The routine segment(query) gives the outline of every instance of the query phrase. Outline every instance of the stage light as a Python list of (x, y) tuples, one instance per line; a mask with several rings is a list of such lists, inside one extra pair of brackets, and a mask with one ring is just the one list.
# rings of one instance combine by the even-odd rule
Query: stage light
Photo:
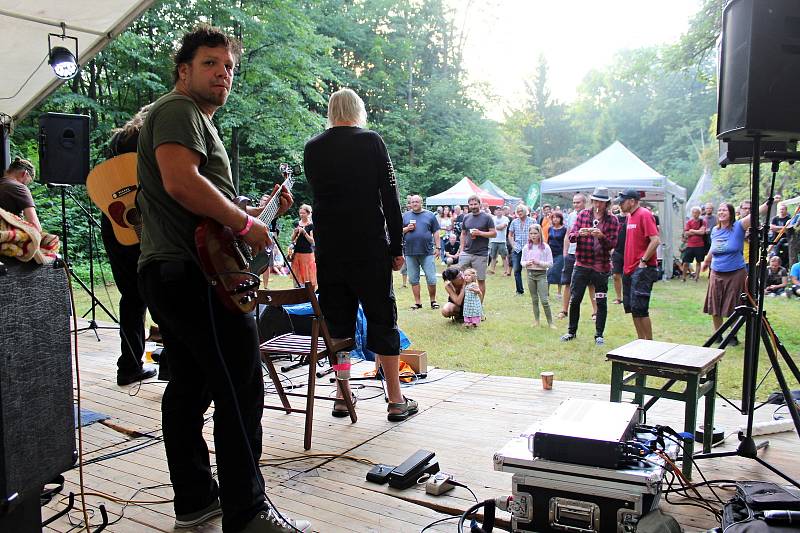
[[(62, 34), (48, 34), (49, 64), (52, 68), (56, 76), (61, 79), (71, 79), (77, 74), (79, 66), (77, 58), (78, 50), (78, 40), (74, 37), (66, 36), (65, 31), (65, 27), (62, 23)], [(59, 38), (63, 41), (68, 39), (74, 41), (75, 53), (63, 46), (57, 46), (53, 47), (51, 37)]]

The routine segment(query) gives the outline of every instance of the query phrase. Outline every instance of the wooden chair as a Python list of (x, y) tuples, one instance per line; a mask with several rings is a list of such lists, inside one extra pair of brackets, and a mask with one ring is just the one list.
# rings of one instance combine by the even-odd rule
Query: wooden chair
[[(268, 409), (283, 410), (288, 413), (305, 413), (304, 449), (309, 450), (311, 445), (314, 399), (334, 401), (333, 397), (315, 395), (317, 361), (322, 357), (327, 357), (331, 366), (335, 365), (335, 354), (340, 351), (348, 351), (354, 347), (355, 343), (353, 338), (334, 339), (330, 335), (314, 290), (309, 284), (300, 288), (280, 290), (258, 290), (258, 303), (275, 307), (280, 306), (310, 303), (313, 309), (311, 336), (299, 335), (292, 333), (281, 335), (260, 344), (260, 354), (283, 406), (264, 406)], [(308, 380), (306, 393), (285, 392), (273, 362), (273, 357), (283, 355), (299, 355), (308, 359)], [(351, 396), (344, 391), (340, 381), (336, 380), (337, 385), (342, 393), (352, 424), (358, 420)], [(306, 397), (305, 409), (292, 408), (287, 396)]]

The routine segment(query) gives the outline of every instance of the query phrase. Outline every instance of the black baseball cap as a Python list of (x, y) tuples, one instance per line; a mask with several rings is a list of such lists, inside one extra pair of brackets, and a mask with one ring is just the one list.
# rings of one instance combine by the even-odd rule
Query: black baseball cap
[(638, 190), (632, 189), (621, 191), (616, 199), (619, 203), (626, 199), (634, 199), (638, 200), (642, 197)]

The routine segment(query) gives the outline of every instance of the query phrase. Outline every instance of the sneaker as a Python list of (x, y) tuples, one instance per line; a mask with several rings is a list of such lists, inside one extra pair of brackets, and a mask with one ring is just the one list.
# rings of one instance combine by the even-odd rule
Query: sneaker
[(219, 499), (217, 498), (205, 508), (196, 512), (180, 515), (176, 514), (174, 528), (190, 528), (201, 524), (213, 518), (222, 514), (222, 511)]
[(566, 342), (574, 340), (577, 336), (575, 334), (567, 333), (560, 337), (560, 341), (562, 342)]
[(120, 373), (118, 370), (117, 377), (117, 382), (118, 386), (125, 386), (130, 384), (148, 379), (157, 375), (157, 370), (149, 365), (145, 365), (132, 373)]
[(597, 346), (601, 346), (605, 344), (604, 338), (601, 336), (596, 336), (595, 339), (595, 343)]
[(290, 518), (286, 515), (279, 516), (277, 512), (272, 508), (268, 508), (258, 513), (245, 527), (241, 533), (294, 533), (298, 532), (305, 533), (311, 531), (311, 524), (308, 520), (294, 519)]

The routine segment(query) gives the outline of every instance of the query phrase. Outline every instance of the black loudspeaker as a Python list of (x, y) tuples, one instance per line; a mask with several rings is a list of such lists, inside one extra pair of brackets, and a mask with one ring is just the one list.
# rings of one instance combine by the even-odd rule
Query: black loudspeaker
[(79, 185), (85, 184), (89, 171), (89, 133), (90, 125), (88, 116), (84, 115), (53, 113), (47, 113), (39, 117), (39, 138), (40, 179), (45, 183)]
[(767, 140), (800, 140), (800, 37), (800, 0), (731, 0), (725, 7), (723, 13), (722, 36), (719, 49), (719, 72), (717, 138), (723, 140), (744, 140), (760, 134)]
[[(748, 164), (752, 163), (753, 155), (753, 144), (752, 140), (739, 140), (737, 141), (719, 141), (719, 166), (724, 167), (731, 164)], [(797, 150), (797, 142), (777, 141), (765, 140), (760, 144), (761, 150), (760, 149), (761, 160), (766, 152), (776, 151), (780, 152), (793, 151)]]
[(73, 465), (75, 460), (75, 427), (73, 402), (69, 326), (69, 298), (65, 269), (3, 259), (8, 272), (0, 278), (0, 505), (16, 493), (37, 495), (42, 486)]

